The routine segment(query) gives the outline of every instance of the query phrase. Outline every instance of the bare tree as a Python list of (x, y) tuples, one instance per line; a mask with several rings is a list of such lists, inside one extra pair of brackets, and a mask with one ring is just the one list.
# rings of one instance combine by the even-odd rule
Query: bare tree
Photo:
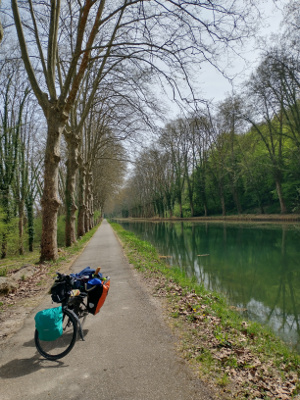
[(208, 206), (207, 201), (206, 186), (208, 166), (208, 156), (209, 146), (211, 142), (211, 125), (209, 116), (206, 109), (202, 110), (198, 110), (196, 114), (192, 116), (190, 121), (191, 137), (192, 146), (193, 168), (193, 176), (195, 188), (195, 193), (197, 193), (200, 203), (203, 208), (205, 217), (208, 215)]
[[(16, 176), (16, 172), (18, 167), (19, 157), (22, 152), (20, 147), (22, 126), (23, 122), (23, 112), (29, 91), (26, 87), (27, 82), (22, 79), (22, 75), (18, 64), (13, 65), (7, 64), (5, 70), (6, 81), (0, 91), (0, 95), (3, 101), (3, 106), (0, 110), (0, 119), (1, 123), (0, 128), (1, 139), (0, 154), (0, 202), (4, 215), (4, 223), (8, 226), (12, 216), (12, 210), (13, 208), (11, 203), (12, 189)], [(2, 238), (1, 258), (5, 258), (7, 253), (7, 227)], [(19, 202), (20, 222), (20, 230), (23, 230), (23, 221), (22, 217), (24, 205)]]
[(174, 173), (174, 188), (173, 188), (176, 201), (177, 201), (180, 209), (180, 217), (183, 218), (183, 209), (182, 211), (183, 197), (184, 186), (186, 179), (186, 170), (187, 156), (188, 148), (187, 150), (188, 143), (186, 139), (187, 137), (187, 133), (183, 127), (183, 120), (177, 120), (173, 122), (168, 124), (167, 124), (161, 135), (160, 142), (164, 148), (170, 155), (171, 162)]
[(108, 202), (116, 196), (123, 182), (124, 176), (126, 169), (126, 162), (124, 162), (125, 155), (125, 151), (120, 142), (110, 141), (94, 164), (93, 169), (93, 196), (95, 209), (99, 211), (102, 218), (104, 210)]
[(220, 128), (220, 132), (228, 135), (228, 142), (229, 146), (228, 153), (229, 163), (228, 161), (227, 171), (230, 183), (233, 198), (238, 214), (242, 214), (242, 210), (238, 188), (240, 180), (240, 175), (239, 158), (240, 152), (237, 151), (237, 144), (238, 134), (242, 133), (243, 126), (245, 121), (243, 120), (241, 110), (241, 99), (236, 96), (231, 96), (224, 100), (218, 107), (218, 112), (216, 117)]
[[(65, 66), (60, 64), (59, 45), (59, 36), (64, 34), (64, 28), (60, 33), (59, 26), (61, 11), (60, 0), (51, 2), (51, 7), (45, 6), (44, 15), (49, 17), (45, 20), (38, 11), (41, 11), (41, 5), (35, 4), (36, 10), (32, 2), (28, 2), (28, 11), (32, 28), (30, 30), (33, 34), (43, 73), (44, 87), (40, 83), (37, 74), (33, 68), (29, 53), (31, 49), (28, 45), (28, 39), (23, 29), (27, 24), (22, 24), (17, 1), (13, 0), (12, 7), (23, 60), (25, 65), (32, 88), (44, 112), (48, 125), (48, 130), (45, 160), (44, 187), (42, 202), (43, 210), (43, 226), (41, 248), (41, 260), (57, 258), (57, 214), (60, 202), (57, 195), (58, 183), (58, 167), (60, 159), (60, 139), (67, 122), (91, 55), (92, 49), (104, 15), (104, 8), (105, 2), (101, 1), (94, 12), (94, 2), (87, 0), (82, 8), (77, 10), (78, 20), (78, 27), (76, 38), (71, 37), (71, 54), (67, 56), (68, 62)], [(48, 37), (48, 42), (45, 54), (42, 43), (42, 35), (45, 22), (48, 23), (49, 29), (47, 33)], [(123, 14), (124, 7), (118, 7), (110, 16), (111, 18), (118, 13)], [(115, 33), (114, 28), (111, 37), (106, 46), (110, 47)], [(57, 94), (57, 83), (60, 83), (60, 95)], [(74, 7), (73, 3), (68, 3), (69, 8)], [(70, 17), (74, 16), (72, 8)], [(43, 92), (45, 87), (48, 93)]]
[[(75, 229), (75, 214), (77, 207), (75, 200), (75, 179), (78, 167), (80, 164), (80, 188), (89, 187), (88, 181), (92, 176), (85, 171), (88, 162), (82, 162), (82, 158), (79, 154), (80, 143), (86, 143), (93, 142), (97, 134), (101, 137), (104, 125), (106, 131), (113, 130), (113, 135), (110, 140), (122, 141), (137, 138), (137, 131), (145, 131), (151, 123), (150, 118), (152, 112), (159, 113), (152, 95), (152, 91), (149, 85), (149, 79), (144, 78), (145, 73), (136, 68), (126, 68), (122, 70), (112, 71), (109, 76), (101, 77), (100, 82), (98, 75), (98, 66), (95, 62), (86, 72), (83, 84), (70, 116), (69, 125), (64, 133), (68, 148), (68, 158), (67, 162), (65, 199), (66, 203), (66, 246), (70, 245), (76, 240)], [(80, 189), (80, 207), (79, 213), (80, 221), (78, 225), (80, 237), (88, 227), (82, 228), (82, 222), (83, 210), (86, 210)], [(98, 157), (97, 152), (103, 152), (95, 142), (93, 147), (88, 150), (88, 156), (83, 158), (90, 161)], [(84, 142), (82, 135), (84, 131), (85, 137)], [(92, 164), (86, 169), (91, 170)], [(87, 138), (90, 133), (91, 138)], [(87, 118), (87, 124), (84, 123)]]
[[(245, 113), (244, 118), (251, 123), (255, 131), (259, 136), (267, 151), (272, 172), (280, 205), (281, 213), (285, 213), (287, 211), (282, 189), (282, 184), (285, 154), (283, 145), (284, 135), (284, 117), (283, 106), (284, 92), (282, 82), (275, 80), (274, 69), (274, 65), (271, 59), (267, 58), (262, 61), (255, 74), (253, 74), (248, 85), (248, 96), (247, 101), (248, 107)], [(278, 91), (274, 92), (274, 85), (278, 86)]]
[(222, 46), (239, 41), (249, 36), (254, 20), (251, 15), (255, 1), (224, 0), (221, 5), (218, 1), (193, 2), (182, 0), (160, 2), (155, 0), (148, 2), (140, 0), (120, 0), (113, 3), (102, 0), (98, 2), (86, 0), (82, 3), (68, 2), (62, 3), (58, 0), (52, 0), (50, 4), (27, 0), (22, 3), (12, 0), (12, 9), (23, 61), (33, 90), (46, 117), (48, 126), (44, 176), (44, 188), (42, 201), (43, 211), (43, 224), (41, 248), (41, 259), (55, 259), (57, 255), (57, 214), (60, 203), (57, 192), (58, 186), (58, 167), (60, 159), (60, 141), (89, 64), (95, 60), (99, 63), (98, 80), (115, 69), (124, 61), (129, 61), (141, 70), (146, 69), (160, 74), (161, 80), (171, 84), (175, 92), (178, 88), (175, 73), (183, 73), (187, 83), (192, 88), (188, 73), (188, 66), (199, 64), (206, 60), (214, 64)]
[[(268, 90), (272, 93), (274, 106), (274, 111), (279, 110), (283, 113), (285, 123), (287, 130), (285, 130), (284, 135), (294, 142), (299, 154), (300, 146), (300, 108), (299, 104), (300, 92), (300, 62), (299, 58), (285, 49), (272, 48), (274, 49), (269, 50), (263, 62), (269, 66)], [(277, 108), (275, 108), (276, 102), (277, 104)]]

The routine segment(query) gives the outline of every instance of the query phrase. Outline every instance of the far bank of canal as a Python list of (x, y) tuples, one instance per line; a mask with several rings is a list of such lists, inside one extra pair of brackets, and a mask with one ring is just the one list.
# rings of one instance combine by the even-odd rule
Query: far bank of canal
[(167, 257), (167, 262), (171, 265), (177, 266), (186, 271), (188, 276), (194, 277), (208, 289), (223, 293), (232, 305), (243, 311), (248, 318), (270, 326), (282, 339), (300, 352), (300, 259), (299, 255), (300, 233), (300, 223), (279, 224), (207, 222), (165, 222), (125, 221), (118, 221), (125, 229), (133, 232), (140, 238), (153, 244), (161, 255)]

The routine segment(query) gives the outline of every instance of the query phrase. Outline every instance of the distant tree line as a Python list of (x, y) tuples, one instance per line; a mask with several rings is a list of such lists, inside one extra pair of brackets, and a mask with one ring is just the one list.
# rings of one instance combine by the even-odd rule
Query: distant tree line
[(300, 77), (299, 44), (291, 34), (289, 43), (284, 36), (285, 46), (272, 48), (265, 53), (258, 67), (241, 89), (241, 94), (234, 94), (213, 108), (206, 107), (184, 118), (178, 118), (170, 122), (161, 130), (159, 138), (140, 154), (133, 172), (122, 194), (122, 205), (116, 209), (116, 213), (123, 216), (140, 217), (185, 217), (253, 213), (300, 213)]

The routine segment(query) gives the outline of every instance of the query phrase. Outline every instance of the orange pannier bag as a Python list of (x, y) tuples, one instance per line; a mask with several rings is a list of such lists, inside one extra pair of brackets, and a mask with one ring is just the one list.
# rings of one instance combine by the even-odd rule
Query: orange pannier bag
[(105, 301), (110, 287), (110, 280), (109, 280), (102, 284), (103, 288), (103, 291), (101, 296), (96, 307), (95, 314), (93, 315), (95, 315), (99, 312)]
[(88, 310), (91, 314), (95, 315), (99, 312), (105, 301), (110, 287), (110, 279), (108, 276), (105, 281), (101, 282), (100, 279), (95, 278), (89, 281), (87, 286), (85, 290), (88, 294), (87, 305)]

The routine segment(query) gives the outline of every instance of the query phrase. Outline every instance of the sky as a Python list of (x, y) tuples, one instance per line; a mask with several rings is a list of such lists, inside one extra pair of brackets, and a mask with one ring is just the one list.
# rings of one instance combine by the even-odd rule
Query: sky
[[(223, 100), (229, 94), (232, 92), (232, 87), (229, 81), (220, 74), (217, 70), (207, 64), (202, 71), (200, 82), (203, 93), (207, 98), (212, 99), (217, 102)], [(233, 61), (234, 67), (228, 68), (226, 72), (232, 77), (236, 75), (234, 80), (234, 84), (237, 85), (246, 79), (245, 77), (249, 76), (254, 70), (260, 55), (260, 51), (256, 42), (252, 41), (247, 44), (241, 51), (246, 59), (243, 60), (237, 56)], [(259, 36), (265, 38), (269, 37), (273, 34), (279, 32), (282, 19), (282, 12), (279, 7), (282, 9), (282, 4), (288, 2), (286, 1), (281, 2), (281, 5), (275, 5), (272, 0), (269, 0), (259, 6), (267, 17), (264, 18), (262, 27)]]
[[(202, 97), (215, 103), (222, 101), (232, 93), (233, 88), (231, 84), (221, 73), (208, 63), (206, 63), (201, 70), (199, 77), (198, 84), (201, 89), (200, 93)], [(251, 40), (244, 47), (240, 49), (240, 54), (243, 54), (243, 58), (236, 56), (231, 62), (231, 66), (226, 69), (226, 74), (232, 78), (235, 77), (233, 83), (238, 93), (238, 85), (245, 81), (255, 69), (258, 65), (258, 61), (260, 57), (260, 53), (259, 46), (256, 40)], [(265, 0), (258, 6), (265, 15), (259, 34), (259, 37), (266, 39), (280, 31), (280, 24), (282, 20), (282, 12), (283, 4), (287, 4), (289, 0), (277, 0), (274, 5), (274, 0)], [(172, 105), (170, 108), (169, 118), (173, 120), (180, 112), (176, 105)], [(227, 64), (227, 59), (224, 58), (224, 64)], [(222, 60), (220, 60), (220, 66), (222, 66)]]
[[(225, 78), (215, 69), (207, 65), (203, 70), (201, 78), (201, 86), (206, 97), (218, 101), (223, 100), (226, 96), (232, 92), (232, 87), (229, 81)], [(254, 71), (258, 58), (259, 60), (260, 51), (256, 42), (249, 43), (241, 50), (246, 58), (245, 61), (236, 56), (233, 62), (235, 67), (228, 68), (226, 72), (232, 77), (236, 75), (234, 82), (237, 86), (241, 82)], [(262, 5), (261, 6), (266, 16), (263, 21), (263, 25), (261, 29), (260, 36), (266, 38), (275, 33), (278, 33), (280, 29), (280, 23), (282, 20), (282, 11), (271, 1), (267, 1), (266, 4)]]

